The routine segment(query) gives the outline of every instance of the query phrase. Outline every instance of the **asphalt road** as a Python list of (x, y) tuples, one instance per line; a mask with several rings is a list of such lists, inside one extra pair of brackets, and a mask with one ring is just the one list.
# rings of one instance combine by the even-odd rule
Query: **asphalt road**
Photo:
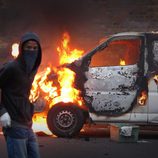
[[(110, 139), (108, 131), (104, 129), (92, 129), (92, 130), (81, 132), (80, 135), (75, 138), (71, 139), (58, 138), (51, 136), (47, 136), (43, 135), (38, 137), (41, 156), (41, 158), (89, 158), (142, 158), (158, 158), (158, 132), (149, 132), (145, 133), (141, 132), (139, 139), (137, 143), (121, 143), (113, 141)], [(0, 158), (7, 158), (5, 142), (3, 137), (4, 136), (0, 135)]]

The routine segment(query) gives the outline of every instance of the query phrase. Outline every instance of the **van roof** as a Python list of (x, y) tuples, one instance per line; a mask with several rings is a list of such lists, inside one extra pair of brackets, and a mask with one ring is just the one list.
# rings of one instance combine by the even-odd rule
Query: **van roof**
[(150, 31), (152, 32), (124, 32), (118, 33), (111, 35), (111, 37), (124, 36), (142, 36), (146, 34), (158, 34), (158, 32)]
[(112, 35), (112, 37), (123, 36), (140, 36), (145, 34), (142, 32), (120, 32), (122, 33), (117, 33)]

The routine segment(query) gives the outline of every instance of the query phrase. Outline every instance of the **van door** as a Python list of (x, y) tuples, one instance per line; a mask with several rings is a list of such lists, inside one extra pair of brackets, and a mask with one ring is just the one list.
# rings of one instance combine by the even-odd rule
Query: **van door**
[(88, 79), (84, 86), (86, 90), (86, 96), (92, 99), (90, 107), (90, 111), (99, 114), (109, 116), (117, 116), (125, 113), (130, 109), (133, 102), (136, 96), (137, 88), (136, 90), (135, 84), (137, 77), (138, 68), (137, 63), (139, 59), (141, 44), (141, 39), (137, 37), (132, 38), (122, 39), (116, 39), (110, 42), (107, 47), (102, 50), (97, 52), (92, 56), (88, 72), (87, 73), (87, 77)]
[(155, 76), (155, 80), (154, 77), (150, 79), (149, 84), (149, 100), (148, 115), (148, 122), (151, 123), (158, 123), (158, 87), (157, 83), (158, 79), (158, 76)]

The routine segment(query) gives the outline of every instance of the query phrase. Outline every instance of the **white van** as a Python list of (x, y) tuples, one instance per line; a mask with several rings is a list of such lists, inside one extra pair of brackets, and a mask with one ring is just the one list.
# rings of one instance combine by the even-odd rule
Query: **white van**
[[(158, 124), (158, 95), (157, 78), (156, 74), (158, 74), (158, 33), (146, 33), (128, 32), (126, 33), (119, 33), (107, 38), (107, 40), (88, 53), (78, 60), (67, 66), (76, 73), (76, 87), (82, 91), (82, 97), (84, 98), (85, 104), (87, 110), (82, 109), (73, 103), (59, 103), (55, 105), (49, 110), (47, 120), (48, 126), (52, 133), (58, 136), (65, 137), (71, 137), (78, 133), (84, 124), (86, 119), (90, 118), (94, 122), (110, 123), (123, 122), (141, 124)], [(75, 64), (78, 62), (82, 64)]]

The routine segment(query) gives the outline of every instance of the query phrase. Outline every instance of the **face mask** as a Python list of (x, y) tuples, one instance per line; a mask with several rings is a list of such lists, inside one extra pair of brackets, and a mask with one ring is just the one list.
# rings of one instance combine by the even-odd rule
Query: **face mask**
[(27, 73), (30, 73), (32, 70), (35, 64), (37, 58), (38, 52), (39, 51), (24, 51), (23, 54), (24, 60), (26, 65), (26, 69)]

